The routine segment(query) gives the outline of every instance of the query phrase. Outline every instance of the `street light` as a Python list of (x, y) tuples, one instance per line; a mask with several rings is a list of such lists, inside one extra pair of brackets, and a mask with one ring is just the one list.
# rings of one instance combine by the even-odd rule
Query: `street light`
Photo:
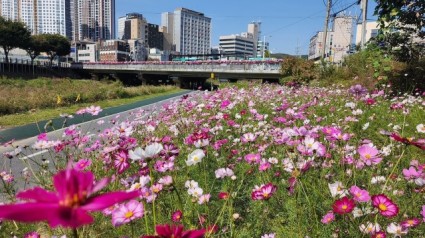
[(265, 55), (266, 45), (266, 37), (272, 37), (270, 35), (268, 36), (264, 35), (263, 46), (263, 50), (262, 54), (263, 52), (262, 56), (263, 60), (265, 59)]

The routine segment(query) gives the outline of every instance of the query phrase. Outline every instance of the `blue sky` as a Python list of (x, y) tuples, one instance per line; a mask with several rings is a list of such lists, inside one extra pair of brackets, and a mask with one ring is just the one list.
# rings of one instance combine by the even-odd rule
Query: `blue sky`
[[(326, 8), (325, 4), (326, 0), (227, 0), (116, 0), (116, 14), (117, 18), (131, 12), (135, 12), (142, 13), (150, 23), (161, 24), (161, 12), (171, 12), (179, 7), (183, 7), (202, 12), (207, 16), (212, 18), (212, 45), (216, 47), (220, 35), (238, 34), (247, 31), (247, 24), (253, 21), (262, 21), (262, 32), (266, 37), (266, 41), (270, 41), (270, 48), (272, 52), (295, 54), (298, 45), (300, 54), (307, 54), (308, 50), (309, 40), (317, 31), (323, 30)], [(334, 0), (333, 8), (332, 12), (339, 11), (357, 1), (355, 0)], [(369, 0), (368, 19), (372, 20), (377, 18), (373, 14), (374, 8), (376, 4), (373, 0)], [(360, 16), (360, 10), (358, 4), (346, 10), (346, 13), (351, 15)]]

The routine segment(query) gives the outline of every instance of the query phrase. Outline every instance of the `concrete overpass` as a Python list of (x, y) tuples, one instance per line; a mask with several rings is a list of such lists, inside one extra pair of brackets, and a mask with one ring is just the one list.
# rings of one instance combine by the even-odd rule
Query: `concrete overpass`
[(124, 81), (126, 80), (141, 81), (142, 83), (166, 80), (170, 78), (178, 78), (180, 85), (184, 88), (188, 87), (187, 83), (193, 83), (200, 84), (212, 76), (216, 78), (241, 79), (259, 79), (276, 81), (281, 77), (280, 70), (282, 60), (268, 60), (266, 61), (206, 61), (180, 62), (123, 62), (105, 63), (101, 62), (97, 63), (78, 63), (71, 66), (74, 70), (78, 70), (84, 73), (88, 73), (99, 78), (106, 75), (111, 75)]

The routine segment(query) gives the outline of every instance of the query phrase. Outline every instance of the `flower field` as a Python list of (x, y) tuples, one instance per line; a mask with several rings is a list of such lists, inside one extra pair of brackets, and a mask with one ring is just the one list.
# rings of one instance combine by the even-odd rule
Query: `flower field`
[[(146, 112), (140, 110), (138, 120), (121, 122), (91, 138), (76, 127), (68, 127), (60, 141), (41, 134), (32, 149), (50, 151), (47, 161), (20, 160), (28, 167), (19, 174), (11, 174), (7, 160), (18, 160), (22, 155), (19, 148), (3, 155), (2, 190), (12, 200), (0, 206), (1, 236), (34, 237), (66, 236), (71, 237), (323, 237), (425, 237), (425, 102), (423, 95), (390, 97), (387, 88), (370, 92), (358, 84), (349, 89), (304, 87), (292, 88), (275, 85), (250, 84), (245, 87), (228, 87), (215, 92), (198, 92), (162, 106), (160, 110), (146, 117)], [(23, 181), (39, 186), (15, 194), (14, 186)], [(102, 109), (92, 106), (77, 112), (92, 114)], [(4, 146), (14, 146), (12, 141)]]

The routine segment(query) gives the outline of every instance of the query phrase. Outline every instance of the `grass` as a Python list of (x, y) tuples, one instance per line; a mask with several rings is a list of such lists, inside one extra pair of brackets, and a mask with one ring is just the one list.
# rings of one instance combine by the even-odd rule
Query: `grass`
[[(69, 114), (73, 114), (79, 109), (83, 107), (92, 105), (93, 103), (82, 103), (82, 104), (67, 106), (69, 107), (63, 107), (43, 109), (34, 110), (30, 112), (20, 113), (9, 115), (0, 116), (0, 127), (9, 127), (23, 125), (49, 119), (58, 117), (59, 115), (64, 113)], [(172, 89), (172, 90), (160, 93), (156, 93), (148, 95), (138, 96), (130, 98), (104, 100), (96, 102), (95, 104), (103, 108), (114, 107), (122, 105), (130, 104), (135, 102), (152, 98), (167, 95), (183, 91), (180, 89)]]
[(121, 82), (115, 81), (74, 80), (68, 79), (56, 79), (40, 78), (32, 80), (13, 79), (5, 78), (0, 78), (0, 106), (0, 115), (6, 115), (31, 111), (47, 108), (54, 108), (86, 103), (93, 103), (104, 100), (115, 99), (131, 98), (139, 96), (161, 93), (177, 89), (173, 86), (152, 86), (124, 87)]

